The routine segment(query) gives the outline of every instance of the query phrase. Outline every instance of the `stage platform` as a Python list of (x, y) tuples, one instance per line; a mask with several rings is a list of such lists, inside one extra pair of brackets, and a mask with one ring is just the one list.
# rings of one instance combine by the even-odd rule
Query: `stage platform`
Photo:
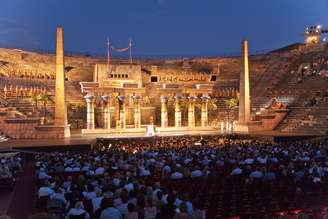
[(0, 142), (0, 152), (10, 151), (33, 152), (41, 152), (53, 150), (60, 151), (65, 151), (69, 150), (76, 151), (86, 151), (91, 149), (93, 145), (97, 141), (96, 138), (83, 138), (79, 139), (73, 138), (67, 138), (63, 139), (25, 139), (19, 140), (17, 139), (9, 140), (5, 142)]
[(307, 133), (285, 133), (274, 131), (268, 131), (249, 133), (222, 133), (218, 131), (183, 131), (185, 132), (165, 133), (161, 133), (157, 132), (156, 135), (150, 137), (139, 133), (126, 133), (104, 134), (82, 134), (79, 132), (72, 133), (71, 137), (63, 139), (35, 139), (9, 140), (5, 142), (0, 142), (0, 152), (14, 151), (31, 152), (58, 151), (65, 151), (69, 150), (74, 151), (86, 151), (91, 149), (97, 141), (99, 139), (110, 139), (114, 140), (125, 139), (140, 139), (159, 138), (173, 136), (201, 136), (220, 135), (223, 137), (231, 136), (239, 138), (247, 138), (271, 141), (273, 142), (290, 141), (295, 141), (309, 139), (321, 136)]

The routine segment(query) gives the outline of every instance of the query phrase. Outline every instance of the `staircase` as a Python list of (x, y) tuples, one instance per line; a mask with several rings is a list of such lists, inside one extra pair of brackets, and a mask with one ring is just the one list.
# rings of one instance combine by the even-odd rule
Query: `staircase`
[(313, 107), (291, 107), (291, 111), (284, 121), (276, 129), (282, 132), (296, 132), (300, 133), (319, 134), (326, 134), (328, 130), (328, 103), (324, 102), (325, 103), (320, 103)]

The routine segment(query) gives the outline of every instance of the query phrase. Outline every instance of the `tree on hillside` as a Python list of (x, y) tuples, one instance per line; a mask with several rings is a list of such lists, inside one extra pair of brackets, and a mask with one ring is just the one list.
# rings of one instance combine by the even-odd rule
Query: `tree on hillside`
[(43, 105), (43, 109), (44, 123), (46, 123), (47, 111), (47, 104), (50, 103), (54, 103), (54, 99), (53, 101), (52, 96), (46, 93), (43, 93), (39, 95), (39, 100)]
[(36, 94), (32, 94), (31, 98), (37, 110), (38, 107), (39, 97), (40, 96)]
[(208, 110), (211, 111), (216, 111), (217, 109), (217, 99), (215, 98), (210, 98), (208, 101)]
[(230, 114), (233, 109), (237, 108), (239, 104), (239, 100), (238, 97), (236, 97), (229, 99), (225, 99), (224, 102), (226, 106), (227, 112), (226, 110), (227, 114), (228, 121), (229, 123), (231, 122), (230, 119)]

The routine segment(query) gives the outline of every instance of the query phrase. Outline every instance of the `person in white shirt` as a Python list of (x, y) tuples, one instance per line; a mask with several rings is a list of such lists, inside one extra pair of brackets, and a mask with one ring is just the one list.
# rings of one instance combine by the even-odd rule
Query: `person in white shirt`
[(115, 177), (112, 181), (114, 182), (112, 183), (116, 186), (119, 186), (121, 181), (120, 180), (118, 177)]
[(182, 179), (183, 178), (183, 174), (179, 172), (175, 171), (177, 172), (172, 173), (171, 175), (171, 179)]
[(49, 182), (47, 180), (44, 184), (44, 186), (40, 187), (38, 191), (38, 194), (39, 198), (42, 197), (46, 197), (46, 196), (50, 197), (54, 192), (54, 191), (50, 186)]
[(66, 181), (63, 183), (63, 187), (67, 190), (69, 189), (72, 183), (72, 177), (70, 176), (68, 176)]
[(74, 168), (73, 166), (72, 172), (80, 172), (81, 171), (80, 167), (76, 166)]
[(133, 190), (134, 190), (134, 186), (132, 182), (127, 182), (129, 183), (125, 184), (124, 188), (129, 192)]
[(40, 168), (38, 175), (38, 179), (41, 180), (51, 179), (52, 177), (46, 173), (45, 169), (44, 168)]
[(68, 172), (69, 173), (73, 171), (73, 168), (69, 166), (67, 166), (64, 170), (64, 172)]
[(231, 175), (238, 175), (242, 174), (243, 170), (241, 168), (237, 167), (232, 170)]
[(96, 212), (101, 206), (101, 201), (103, 200), (103, 196), (101, 194), (101, 190), (97, 190), (96, 193), (97, 197), (94, 197), (92, 200), (93, 212)]
[(249, 176), (251, 178), (255, 179), (259, 179), (263, 177), (263, 173), (261, 171), (257, 170), (256, 170), (252, 172), (251, 172)]
[(105, 171), (106, 170), (102, 167), (100, 166), (95, 170), (95, 174), (96, 176), (99, 175), (103, 175)]
[(201, 170), (197, 169), (191, 172), (191, 177), (193, 178), (202, 177), (203, 174)]
[(140, 168), (140, 173), (139, 174), (141, 177), (146, 176), (150, 176), (151, 175), (149, 170), (148, 170), (144, 168)]
[(169, 165), (165, 165), (163, 168), (163, 171), (167, 173), (170, 173), (171, 171), (171, 167)]
[(245, 161), (245, 164), (253, 164), (254, 163), (254, 159), (250, 158), (246, 158), (248, 159), (245, 159), (244, 163)]
[(57, 187), (56, 189), (55, 187), (55, 192), (49, 197), (52, 199), (56, 199), (62, 201), (65, 206), (66, 206), (67, 202), (67, 200), (66, 200), (64, 191), (59, 187)]
[(88, 200), (92, 200), (92, 199), (97, 197), (97, 194), (96, 194), (94, 186), (91, 184), (90, 183), (87, 187), (87, 191), (85, 192), (83, 192), (83, 196)]
[(68, 212), (65, 218), (66, 219), (70, 219), (70, 216), (78, 216), (82, 215), (83, 216), (84, 214), (84, 219), (89, 219), (90, 217), (90, 215), (85, 211), (83, 207), (83, 203), (79, 201), (77, 203), (76, 201), (74, 208), (71, 208)]
[(90, 164), (86, 163), (85, 163), (83, 167), (82, 166), (81, 171), (86, 172), (88, 172), (90, 169)]
[(120, 212), (123, 217), (127, 215), (128, 213), (128, 197), (127, 197), (123, 195), (121, 198), (121, 203), (115, 207), (120, 211)]
[(156, 182), (154, 186), (154, 189), (152, 194), (152, 198), (153, 200), (157, 200), (157, 193), (161, 191), (160, 187), (160, 183), (158, 182)]
[(257, 160), (260, 164), (266, 164), (267, 162), (267, 158), (265, 157), (258, 157)]

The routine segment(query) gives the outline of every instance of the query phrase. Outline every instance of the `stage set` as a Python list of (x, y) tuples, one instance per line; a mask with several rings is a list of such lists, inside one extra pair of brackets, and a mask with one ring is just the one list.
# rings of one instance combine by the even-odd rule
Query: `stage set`
[(0, 149), (5, 150), (19, 149), (24, 150), (34, 148), (51, 147), (55, 148), (73, 146), (77, 149), (85, 146), (90, 148), (99, 138), (139, 138), (165, 136), (194, 135), (234, 135), (254, 137), (270, 140), (297, 139), (313, 137), (313, 135), (304, 134), (282, 133), (273, 130), (285, 118), (289, 110), (283, 107), (265, 110), (263, 114), (257, 114), (255, 118), (251, 113), (250, 83), (248, 53), (248, 41), (243, 39), (241, 60), (242, 68), (240, 72), (239, 89), (238, 95), (236, 90), (231, 90), (231, 93), (239, 98), (238, 117), (237, 121), (229, 121), (216, 124), (209, 122), (209, 103), (213, 94), (213, 89), (218, 77), (217, 73), (211, 73), (193, 72), (186, 70), (178, 73), (163, 69), (159, 70), (157, 66), (151, 66), (146, 70), (140, 65), (132, 63), (131, 50), (131, 42), (125, 50), (130, 50), (130, 64), (116, 65), (110, 63), (110, 45), (108, 45), (108, 62), (104, 64), (95, 64), (92, 81), (80, 81), (80, 87), (86, 103), (86, 125), (82, 130), (72, 133), (68, 123), (66, 94), (65, 89), (65, 73), (63, 29), (58, 26), (57, 31), (56, 64), (55, 103), (54, 124), (41, 126), (37, 120), (19, 119), (4, 120), (3, 128), (14, 139), (0, 143)]

